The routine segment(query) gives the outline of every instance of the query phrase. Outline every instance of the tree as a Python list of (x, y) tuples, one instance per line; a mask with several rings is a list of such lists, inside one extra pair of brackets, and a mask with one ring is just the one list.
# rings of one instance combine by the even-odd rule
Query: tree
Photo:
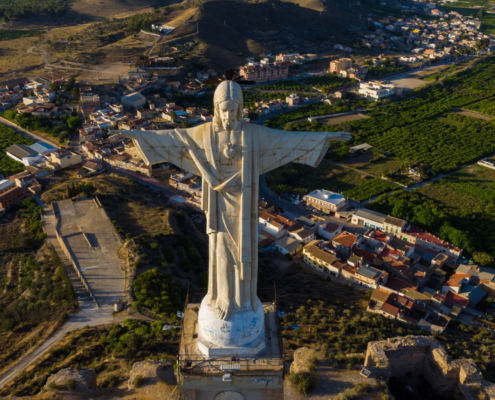
[(9, 120), (12, 121), (14, 121), (17, 114), (18, 113), (17, 110), (6, 110), (4, 114), (4, 117)]
[(331, 91), (331, 88), (327, 85), (321, 88), (322, 93), (326, 96), (324, 97), (328, 97)]
[(185, 128), (183, 129), (191, 127), (191, 124), (187, 121), (182, 121), (181, 126), (181, 128)]
[(169, 113), (169, 117), (170, 116), (172, 121), (175, 122), (177, 119), (177, 115), (174, 111), (170, 111)]
[(80, 90), (79, 87), (76, 86), (72, 88), (71, 92), (72, 96), (76, 98), (76, 99), (79, 98), (80, 94)]
[(72, 116), (67, 119), (67, 124), (70, 129), (74, 129), (78, 127), (82, 124), (82, 122), (80, 118), (76, 116), (77, 117), (75, 117)]
[(66, 53), (71, 53), (71, 47), (68, 45), (66, 48)]
[(286, 131), (292, 131), (293, 129), (293, 128), (292, 124), (288, 123), (284, 125), (283, 129)]
[(494, 261), (493, 257), (489, 254), (485, 252), (474, 252), (473, 255), (473, 260), (477, 263), (483, 266), (485, 266), (493, 262)]
[(284, 184), (280, 184), (276, 186), (275, 190), (279, 197), (283, 194), (287, 193), (290, 189), (290, 187), (288, 185)]
[(480, 9), (478, 13), (478, 17), (481, 19), (483, 18), (485, 14), (485, 11), (482, 7), (482, 9)]
[(96, 187), (90, 182), (86, 182), (88, 183), (81, 183), (80, 186), (82, 192), (87, 196), (92, 196), (96, 191)]

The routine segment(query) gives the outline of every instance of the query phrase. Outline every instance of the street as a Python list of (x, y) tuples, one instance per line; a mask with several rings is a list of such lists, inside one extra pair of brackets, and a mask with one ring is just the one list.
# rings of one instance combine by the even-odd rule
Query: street
[[(266, 183), (264, 174), (260, 176), (259, 195), (260, 200), (268, 202), (278, 207), (283, 207), (288, 217), (295, 218), (308, 215), (309, 214), (315, 214), (314, 212), (301, 205), (296, 206), (290, 202), (283, 199), (279, 199), (279, 196), (269, 189)], [(337, 223), (344, 226), (348, 232), (362, 234), (366, 232), (366, 228), (352, 224), (342, 219), (332, 217), (320, 216), (329, 222)]]

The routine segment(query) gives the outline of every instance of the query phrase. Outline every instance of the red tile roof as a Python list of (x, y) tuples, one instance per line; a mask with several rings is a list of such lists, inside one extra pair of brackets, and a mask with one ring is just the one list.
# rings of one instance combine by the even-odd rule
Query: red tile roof
[(369, 297), (373, 300), (375, 300), (386, 303), (392, 293), (381, 289), (374, 289), (371, 294), (371, 297)]
[(449, 243), (445, 242), (442, 240), (426, 232), (415, 226), (411, 225), (410, 225), (406, 233), (415, 237), (434, 244), (457, 251), (458, 251), (462, 250), (458, 248)]
[(332, 238), (332, 242), (336, 243), (345, 247), (349, 247), (350, 248), (356, 241), (357, 243), (357, 236), (354, 235), (347, 232), (343, 232), (333, 239)]
[(469, 301), (468, 299), (461, 296), (451, 291), (449, 291), (446, 296), (445, 299), (445, 303), (449, 305), (455, 303), (460, 306), (462, 307), (466, 307), (468, 305)]
[(365, 261), (370, 264), (374, 264), (374, 261), (376, 257), (376, 253), (375, 255), (374, 253), (355, 247), (351, 250), (352, 254), (362, 258)]
[(453, 274), (447, 282), (442, 285), (445, 286), (460, 286), (460, 282), (464, 279), (467, 278), (469, 281), (469, 279), (471, 276), (472, 275), (464, 274)]
[(396, 307), (390, 304), (386, 303), (384, 303), (381, 308), (381, 312), (382, 311), (395, 317), (399, 311), (400, 310)]
[(408, 279), (400, 277), (394, 277), (387, 280), (386, 287), (399, 291), (406, 289), (411, 289), (415, 290), (417, 289), (417, 285), (412, 281)]
[(331, 222), (328, 222), (324, 228), (325, 231), (332, 233), (339, 229), (340, 226)]

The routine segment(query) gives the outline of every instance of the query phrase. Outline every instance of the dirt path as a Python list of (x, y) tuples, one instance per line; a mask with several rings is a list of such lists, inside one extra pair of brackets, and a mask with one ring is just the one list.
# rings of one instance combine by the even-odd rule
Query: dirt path
[[(47, 234), (47, 239), (54, 247), (61, 260), (66, 267), (70, 279), (79, 301), (79, 311), (71, 315), (61, 328), (34, 350), (22, 358), (6, 372), (0, 376), (0, 387), (4, 386), (17, 376), (19, 372), (26, 368), (35, 362), (62, 339), (66, 333), (88, 326), (106, 325), (122, 321), (132, 316), (123, 312), (114, 317), (113, 310), (111, 306), (96, 308), (94, 304), (76, 274), (62, 250), (56, 238), (55, 232), (56, 220), (52, 210), (36, 196), (35, 197), (38, 204), (43, 207), (45, 214), (43, 218), (44, 227)], [(133, 312), (132, 318), (150, 320), (154, 320), (147, 317)]]

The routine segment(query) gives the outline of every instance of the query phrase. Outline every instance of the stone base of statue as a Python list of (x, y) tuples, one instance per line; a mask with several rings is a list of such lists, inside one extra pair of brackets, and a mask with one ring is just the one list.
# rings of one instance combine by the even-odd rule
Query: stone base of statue
[[(204, 301), (201, 305), (197, 303), (188, 304), (184, 313), (178, 363), (178, 367), (175, 372), (181, 389), (181, 398), (188, 399), (235, 400), (259, 399), (264, 400), (283, 400), (284, 359), (276, 307), (274, 303), (260, 303), (258, 312), (250, 314), (253, 339), (245, 334), (235, 335), (238, 327), (246, 327), (241, 323), (247, 320), (248, 314), (231, 321), (222, 321), (220, 328), (221, 336), (216, 329), (218, 319), (212, 319)], [(225, 346), (221, 344), (206, 343), (200, 332), (201, 318), (206, 318), (205, 324), (214, 328), (217, 333), (217, 340), (237, 341), (238, 346)], [(231, 328), (230, 332), (222, 332), (223, 323)], [(252, 320), (258, 318), (259, 322)]]
[(264, 315), (263, 307), (259, 299), (257, 299), (258, 303), (257, 311), (239, 312), (233, 313), (232, 317), (224, 320), (217, 317), (216, 313), (207, 306), (205, 298), (201, 304), (198, 316), (198, 348), (202, 354), (209, 357), (218, 356), (242, 355), (247, 356), (260, 354), (266, 349)]

